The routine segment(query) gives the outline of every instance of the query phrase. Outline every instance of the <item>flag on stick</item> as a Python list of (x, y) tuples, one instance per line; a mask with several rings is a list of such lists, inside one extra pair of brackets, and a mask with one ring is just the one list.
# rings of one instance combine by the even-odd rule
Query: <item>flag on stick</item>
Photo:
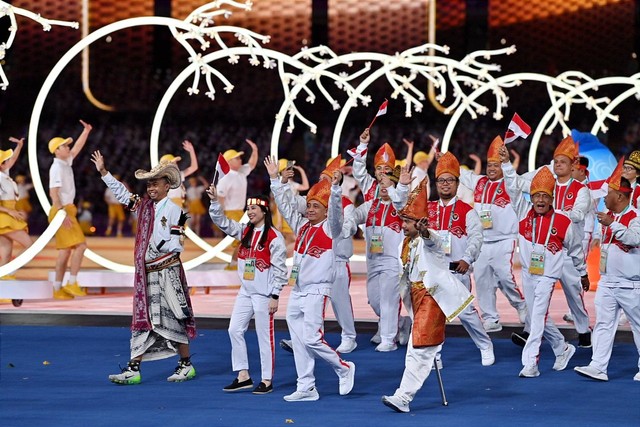
[(508, 129), (505, 135), (504, 141), (505, 145), (511, 143), (519, 137), (526, 139), (531, 132), (531, 129), (529, 125), (523, 121), (517, 113), (515, 113), (511, 121), (508, 126)]
[(377, 117), (382, 115), (386, 114), (387, 110), (388, 101), (386, 98), (383, 103), (380, 106), (378, 111), (376, 115), (370, 124), (368, 128), (371, 128), (373, 125)]
[(358, 147), (357, 147), (347, 150), (347, 154), (348, 154), (353, 158), (357, 157), (361, 157), (365, 155), (366, 154), (368, 149), (366, 148), (360, 152), (356, 151)]
[(223, 156), (221, 153), (219, 153), (216, 165), (214, 176), (212, 182), (213, 183), (217, 182), (216, 181), (216, 176), (218, 177), (218, 181), (224, 177), (225, 175), (229, 173), (230, 169), (229, 165), (227, 161)]

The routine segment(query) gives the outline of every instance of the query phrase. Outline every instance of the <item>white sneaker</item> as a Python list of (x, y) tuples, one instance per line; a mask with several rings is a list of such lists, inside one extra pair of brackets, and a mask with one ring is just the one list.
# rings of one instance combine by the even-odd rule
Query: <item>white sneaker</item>
[(525, 324), (526, 320), (527, 312), (526, 306), (522, 308), (517, 310), (518, 314), (518, 317), (521, 324)]
[(284, 396), (283, 399), (288, 402), (305, 401), (317, 401), (319, 398), (319, 394), (314, 386), (313, 388), (308, 391), (296, 391), (289, 395)]
[(375, 351), (382, 352), (389, 352), (396, 351), (398, 347), (396, 343), (385, 344), (381, 343), (375, 348)]
[(351, 339), (344, 339), (336, 350), (338, 352), (344, 354), (350, 353), (354, 350), (355, 350), (357, 346), (357, 342), (355, 340)]
[(188, 365), (181, 361), (180, 361), (173, 374), (167, 378), (167, 381), (172, 382), (182, 382), (193, 379), (196, 375), (196, 371), (193, 365), (189, 363)]
[(390, 396), (383, 396), (382, 401), (384, 405), (398, 412), (406, 413), (410, 412), (409, 403), (406, 399), (395, 395)]
[(438, 371), (443, 369), (443, 365), (440, 353), (437, 353), (434, 359), (434, 364), (433, 362), (432, 370), (435, 370), (437, 365), (437, 367)]
[(125, 385), (129, 385), (140, 384), (141, 380), (140, 370), (133, 370), (130, 366), (126, 366), (128, 367), (123, 368), (121, 374), (113, 374), (108, 377), (111, 382), (118, 384)]
[(520, 371), (519, 376), (519, 377), (524, 378), (531, 378), (538, 377), (540, 374), (537, 365), (529, 365), (531, 366), (526, 366)]
[(410, 317), (406, 316), (401, 316), (399, 323), (399, 329), (397, 335), (397, 340), (399, 345), (407, 345), (410, 336), (412, 325), (412, 321)]
[(580, 375), (597, 380), (604, 381), (608, 381), (608, 377), (606, 373), (601, 371), (590, 365), (579, 367), (581, 366), (574, 367), (574, 371)]
[(483, 323), (484, 328), (487, 333), (498, 332), (502, 330), (502, 326), (500, 322), (498, 321), (494, 321), (488, 320)]
[(572, 344), (568, 344), (562, 354), (556, 357), (556, 360), (553, 366), (553, 370), (559, 371), (564, 370), (567, 366), (569, 361), (574, 354), (576, 349)]
[(379, 328), (378, 330), (374, 336), (370, 339), (370, 342), (373, 344), (380, 344), (381, 342), (381, 338)]
[(634, 381), (640, 381), (640, 370), (633, 378)]
[(494, 364), (495, 362), (495, 356), (493, 350), (493, 346), (491, 343), (490, 345), (487, 349), (481, 350), (480, 349), (481, 354), (481, 358), (482, 366), (490, 366)]
[(355, 373), (355, 364), (351, 361), (346, 362), (349, 366), (348, 370), (344, 376), (340, 376), (339, 381), (339, 395), (346, 395), (350, 393), (354, 385)]

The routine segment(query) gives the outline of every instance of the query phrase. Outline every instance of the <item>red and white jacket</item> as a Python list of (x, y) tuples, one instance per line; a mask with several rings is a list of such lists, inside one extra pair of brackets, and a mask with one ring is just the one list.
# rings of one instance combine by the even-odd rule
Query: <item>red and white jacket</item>
[[(556, 279), (561, 278), (563, 266), (563, 250), (566, 250), (568, 255), (581, 276), (586, 275), (586, 266), (582, 243), (583, 227), (575, 224), (566, 213), (559, 210), (550, 210), (546, 215), (539, 215), (535, 213), (530, 202), (525, 199), (522, 192), (522, 185), (511, 163), (502, 163), (502, 168), (504, 175), (507, 192), (511, 198), (513, 206), (519, 220), (519, 233), (518, 237), (521, 260), (523, 271), (528, 271), (531, 263), (531, 256), (534, 251), (544, 252), (544, 276)], [(535, 233), (535, 242), (533, 239)]]
[(621, 282), (627, 282), (631, 281), (636, 282), (640, 281), (640, 217), (637, 210), (629, 206), (625, 211), (616, 215), (609, 211), (606, 213), (614, 219), (614, 222), (608, 226), (602, 226), (602, 232), (601, 251), (607, 251), (606, 271), (601, 274), (601, 279), (600, 283), (606, 286), (613, 286)]

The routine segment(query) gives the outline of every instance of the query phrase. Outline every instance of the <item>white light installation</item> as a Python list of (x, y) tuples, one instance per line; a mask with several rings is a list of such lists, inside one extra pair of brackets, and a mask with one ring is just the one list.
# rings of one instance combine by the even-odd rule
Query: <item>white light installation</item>
[[(334, 110), (339, 112), (333, 134), (331, 152), (333, 157), (338, 154), (340, 137), (345, 121), (352, 108), (370, 105), (372, 96), (364, 92), (378, 79), (384, 79), (389, 85), (389, 98), (403, 100), (407, 118), (424, 110), (427, 82), (432, 82), (438, 93), (436, 100), (445, 106), (445, 113), (453, 115), (444, 133), (442, 149), (446, 151), (453, 131), (460, 117), (466, 113), (473, 119), (491, 112), (491, 108), (476, 101), (479, 96), (491, 90), (495, 103), (492, 115), (497, 120), (502, 119), (502, 111), (509, 105), (506, 90), (517, 87), (524, 81), (534, 81), (546, 84), (551, 106), (536, 128), (531, 147), (530, 166), (535, 160), (535, 151), (542, 131), (550, 132), (559, 126), (567, 134), (571, 104), (583, 103), (597, 114), (592, 132), (606, 131), (605, 120), (618, 120), (612, 111), (620, 102), (632, 96), (640, 97), (638, 76), (594, 80), (581, 73), (568, 72), (556, 77), (532, 73), (522, 73), (499, 77), (500, 65), (486, 62), (497, 56), (514, 54), (515, 46), (496, 50), (472, 52), (460, 60), (449, 58), (447, 46), (426, 44), (392, 55), (370, 52), (361, 52), (338, 55), (325, 46), (305, 48), (295, 55), (289, 55), (263, 47), (271, 38), (240, 27), (213, 24), (218, 20), (228, 18), (232, 13), (226, 6), (250, 12), (253, 3), (221, 0), (207, 3), (195, 10), (184, 20), (164, 17), (138, 17), (115, 22), (97, 30), (82, 39), (59, 60), (46, 79), (36, 100), (30, 123), (28, 145), (29, 163), (36, 194), (44, 210), (48, 212), (51, 207), (43, 187), (39, 171), (36, 149), (39, 122), (45, 102), (51, 88), (62, 71), (82, 50), (103, 37), (123, 29), (142, 26), (166, 26), (188, 54), (189, 62), (167, 89), (157, 108), (150, 137), (150, 157), (152, 166), (158, 163), (158, 141), (163, 118), (173, 97), (187, 79), (192, 79), (187, 91), (188, 95), (199, 95), (204, 85), (204, 94), (214, 102), (220, 88), (228, 95), (234, 90), (233, 80), (214, 67), (215, 61), (223, 60), (233, 65), (246, 58), (251, 66), (263, 66), (267, 72), (277, 72), (282, 84), (284, 100), (275, 116), (271, 144), (271, 155), (277, 155), (279, 139), (285, 122), (287, 132), (292, 132), (299, 121), (315, 134), (317, 127), (314, 122), (302, 114), (296, 103), (301, 99), (312, 104), (323, 99)], [(207, 252), (185, 263), (185, 269), (192, 269), (216, 256), (228, 262), (231, 256), (221, 252), (234, 240), (227, 237), (215, 246), (210, 245), (187, 228), (187, 236)], [(605, 84), (631, 85), (632, 87), (613, 100), (595, 97), (598, 85)], [(131, 272), (134, 267), (116, 263), (87, 250), (86, 256), (103, 267), (116, 271)], [(1, 1), (0, 15), (10, 15), (14, 24), (16, 13), (35, 19), (38, 15), (12, 7)], [(243, 46), (230, 48), (221, 40), (224, 33), (232, 33)], [(337, 99), (327, 91), (327, 85), (334, 85), (341, 90)], [(49, 24), (73, 26), (71, 22), (44, 21)], [(0, 67), (0, 77), (6, 89), (6, 78)], [(200, 53), (191, 45), (194, 41), (199, 45)], [(2, 55), (8, 47), (6, 43), (1, 46)], [(11, 33), (8, 45), (12, 42), (15, 33)]]

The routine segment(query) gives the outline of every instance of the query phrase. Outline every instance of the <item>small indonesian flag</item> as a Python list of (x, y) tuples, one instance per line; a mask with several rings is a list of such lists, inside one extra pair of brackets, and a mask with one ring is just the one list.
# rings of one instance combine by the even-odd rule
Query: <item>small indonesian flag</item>
[(214, 182), (215, 180), (215, 175), (219, 176), (218, 177), (218, 181), (224, 177), (225, 175), (229, 173), (230, 169), (229, 165), (227, 161), (223, 156), (223, 155), (219, 153), (217, 161), (215, 174), (214, 177)]
[(387, 113), (387, 110), (388, 100), (385, 99), (385, 100), (381, 105), (376, 115), (376, 117), (378, 117)]
[(598, 199), (603, 197), (607, 195), (608, 191), (608, 180), (600, 180), (596, 181), (591, 181), (588, 183), (588, 187), (590, 190), (591, 195), (593, 199)]
[(507, 132), (505, 134), (504, 143), (508, 144), (520, 137), (524, 139), (528, 137), (531, 132), (530, 126), (523, 121), (517, 113), (514, 113), (514, 115), (510, 123), (509, 123)]

